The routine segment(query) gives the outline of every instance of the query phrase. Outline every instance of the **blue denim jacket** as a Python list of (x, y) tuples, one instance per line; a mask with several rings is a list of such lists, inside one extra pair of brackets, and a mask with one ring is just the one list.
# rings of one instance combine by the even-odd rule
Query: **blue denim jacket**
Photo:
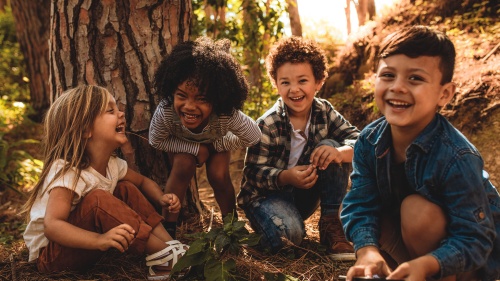
[[(416, 192), (442, 208), (447, 215), (449, 223), (447, 229), (449, 235), (436, 250), (430, 253), (438, 260), (441, 270), (436, 277), (440, 278), (458, 273), (480, 269), (481, 280), (494, 280), (500, 278), (500, 234), (500, 206), (500, 197), (498, 192), (488, 179), (489, 175), (483, 169), (483, 160), (475, 147), (439, 113), (413, 142), (406, 151), (405, 172), (410, 185)], [(379, 231), (378, 222), (381, 211), (390, 203), (390, 154), (392, 143), (390, 127), (383, 116), (369, 125), (362, 131), (354, 149), (353, 172), (351, 176), (352, 187), (344, 199), (341, 217), (347, 239), (354, 243), (355, 250), (369, 245), (378, 246)]]

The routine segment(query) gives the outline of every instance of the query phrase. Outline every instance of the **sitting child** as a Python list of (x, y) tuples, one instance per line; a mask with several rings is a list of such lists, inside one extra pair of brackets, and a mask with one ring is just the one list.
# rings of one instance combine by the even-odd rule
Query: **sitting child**
[(385, 276), (389, 279), (422, 280), (433, 278), (443, 280), (495, 280), (500, 278), (500, 196), (483, 169), (483, 160), (477, 149), (436, 110), (451, 100), (455, 92), (455, 86), (452, 81), (455, 59), (454, 45), (445, 34), (423, 26), (412, 26), (400, 30), (390, 35), (382, 42), (376, 74), (375, 91), (375, 102), (384, 116), (367, 126), (362, 132), (355, 146), (351, 189), (344, 199), (341, 217), (347, 238), (353, 242), (357, 257), (355, 265), (347, 272), (347, 281), (357, 276)]
[(119, 111), (114, 98), (106, 89), (96, 86), (79, 86), (64, 93), (52, 104), (44, 119), (44, 166), (41, 176), (25, 206), (29, 221), (23, 237), (29, 250), (29, 261), (36, 261), (39, 272), (48, 273), (69, 270), (79, 270), (84, 271), (98, 262), (106, 251), (113, 249), (123, 252), (127, 251), (140, 255), (147, 253), (146, 264), (149, 268), (148, 280), (168, 280), (172, 268), (179, 258), (183, 256), (188, 247), (177, 240), (173, 240), (161, 224), (162, 219), (150, 201), (173, 213), (179, 212), (180, 202), (176, 194), (164, 194), (155, 182), (128, 168), (125, 161), (114, 156), (114, 151), (128, 141), (125, 135), (125, 117), (123, 112)]
[(348, 186), (354, 144), (359, 133), (328, 101), (316, 97), (327, 76), (327, 61), (324, 53), (315, 42), (297, 37), (281, 39), (271, 50), (266, 60), (268, 74), (280, 97), (272, 108), (257, 120), (262, 133), (261, 141), (247, 150), (241, 190), (238, 196), (238, 204), (244, 211), (254, 230), (262, 235), (261, 244), (275, 253), (284, 246), (281, 238), (284, 237), (293, 243), (299, 245), (306, 234), (304, 220), (311, 216), (321, 203), (321, 215), (319, 225), (321, 243), (325, 245), (333, 258), (346, 260), (354, 258), (352, 245), (345, 239), (338, 213), (339, 207)]

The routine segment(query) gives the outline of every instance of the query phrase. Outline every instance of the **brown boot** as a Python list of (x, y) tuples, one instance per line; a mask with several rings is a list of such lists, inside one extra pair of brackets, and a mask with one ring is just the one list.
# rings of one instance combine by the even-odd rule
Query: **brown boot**
[(354, 250), (352, 245), (347, 241), (345, 237), (340, 220), (337, 214), (330, 214), (328, 215), (321, 215), (319, 223), (320, 239), (320, 243), (327, 247), (327, 252), (331, 254), (330, 257), (336, 260), (355, 260)]

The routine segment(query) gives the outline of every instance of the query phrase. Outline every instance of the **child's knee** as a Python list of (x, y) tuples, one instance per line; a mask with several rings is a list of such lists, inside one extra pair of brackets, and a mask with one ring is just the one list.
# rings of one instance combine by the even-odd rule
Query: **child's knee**
[(173, 158), (171, 174), (175, 176), (185, 178), (189, 178), (186, 180), (190, 180), (192, 176), (193, 176), (196, 169), (196, 159), (193, 155), (185, 153), (178, 153), (173, 156)]
[(224, 169), (217, 170), (213, 170), (213, 169), (209, 171), (208, 170), (207, 177), (210, 184), (214, 190), (225, 190), (229, 187), (234, 188), (232, 185), (231, 179), (228, 170), (222, 170)]
[(443, 233), (446, 227), (446, 217), (442, 209), (437, 205), (431, 202), (422, 196), (420, 195), (414, 194), (406, 197), (401, 204), (401, 230), (407, 234), (421, 235), (425, 235), (425, 233), (432, 233), (436, 235)]

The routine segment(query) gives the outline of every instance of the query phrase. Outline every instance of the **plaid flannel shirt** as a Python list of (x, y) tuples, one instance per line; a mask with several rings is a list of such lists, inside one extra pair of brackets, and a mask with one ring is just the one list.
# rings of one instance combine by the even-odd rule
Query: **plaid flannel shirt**
[[(289, 159), (291, 144), (291, 125), (284, 102), (280, 97), (271, 109), (270, 109), (256, 121), (262, 133), (260, 142), (248, 148), (246, 154), (240, 193), (238, 195), (238, 203), (240, 207), (244, 207), (251, 201), (270, 193), (282, 190), (291, 191), (292, 186), (278, 186), (277, 179), (280, 172), (286, 169)], [(359, 134), (359, 130), (348, 122), (326, 99), (315, 98), (313, 102), (311, 120), (307, 141), (297, 165), (309, 164), (310, 155), (319, 142), (325, 139), (332, 139), (343, 145), (353, 146)]]

